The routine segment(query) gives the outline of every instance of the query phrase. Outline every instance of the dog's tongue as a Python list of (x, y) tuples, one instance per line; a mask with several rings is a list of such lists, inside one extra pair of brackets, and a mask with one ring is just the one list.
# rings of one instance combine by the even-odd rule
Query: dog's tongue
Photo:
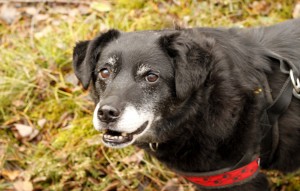
[(122, 133), (114, 131), (109, 130), (107, 131), (103, 134), (103, 141), (106, 142), (117, 144), (120, 144), (128, 142), (132, 140), (133, 136), (129, 134), (125, 133)]

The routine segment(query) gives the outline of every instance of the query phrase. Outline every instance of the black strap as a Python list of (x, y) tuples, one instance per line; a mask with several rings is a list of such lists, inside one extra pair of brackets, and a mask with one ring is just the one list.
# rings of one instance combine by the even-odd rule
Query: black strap
[(261, 120), (262, 135), (261, 146), (262, 144), (261, 153), (263, 158), (265, 154), (268, 160), (264, 160), (261, 165), (266, 168), (270, 164), (273, 159), (274, 154), (277, 148), (279, 140), (278, 119), (288, 108), (291, 102), (293, 95), (293, 86), (289, 74), (291, 69), (296, 76), (300, 75), (297, 67), (293, 63), (277, 54), (269, 50), (268, 55), (269, 56), (278, 60), (279, 60), (281, 72), (288, 75), (288, 77), (283, 86), (281, 90), (274, 101), (270, 106), (266, 108), (263, 114)]
[(274, 100), (273, 104), (269, 106), (266, 110), (268, 115), (269, 121), (271, 125), (274, 125), (283, 112), (285, 112), (290, 104), (293, 96), (293, 87), (290, 79), (288, 76), (288, 78), (285, 82), (279, 94), (275, 100)]

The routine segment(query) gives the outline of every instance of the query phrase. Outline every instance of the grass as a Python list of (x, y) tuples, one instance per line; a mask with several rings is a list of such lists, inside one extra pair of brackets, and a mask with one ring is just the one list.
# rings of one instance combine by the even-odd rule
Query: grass
[[(133, 147), (117, 150), (108, 149), (102, 146), (99, 141), (99, 135), (92, 127), (92, 117), (93, 105), (85, 91), (72, 80), (72, 49), (79, 40), (90, 39), (99, 33), (111, 28), (117, 28), (124, 31), (128, 31), (152, 29), (173, 28), (175, 23), (185, 27), (202, 26), (234, 26), (243, 27), (273, 24), (290, 18), (296, 1), (276, 1), (268, 0), (256, 2), (249, 0), (207, 1), (183, 0), (171, 1), (153, 0), (149, 1), (135, 0), (117, 0), (108, 4), (102, 1), (91, 3), (87, 6), (89, 14), (52, 13), (59, 6), (67, 7), (71, 10), (76, 10), (81, 6), (74, 4), (61, 4), (41, 3), (35, 4), (47, 18), (41, 21), (36, 18), (25, 16), (13, 24), (0, 23), (0, 152), (0, 190), (17, 190), (19, 184), (29, 190), (116, 190), (120, 191), (129, 190), (160, 190), (167, 189), (166, 185), (174, 186), (182, 190), (193, 190), (193, 187), (182, 178), (175, 175), (155, 160)], [(284, 175), (271, 170), (268, 174), (274, 191), (291, 191), (300, 190), (300, 180), (299, 173)], [(20, 137), (15, 124), (24, 124), (40, 131), (36, 138)], [(20, 5), (24, 7), (31, 5), (24, 3)]]

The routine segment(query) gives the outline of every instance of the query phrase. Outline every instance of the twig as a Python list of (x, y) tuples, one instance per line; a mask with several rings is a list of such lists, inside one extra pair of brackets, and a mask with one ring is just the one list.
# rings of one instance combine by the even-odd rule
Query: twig
[(117, 181), (116, 181), (112, 183), (102, 190), (103, 191), (107, 191), (116, 190), (116, 189), (120, 183)]

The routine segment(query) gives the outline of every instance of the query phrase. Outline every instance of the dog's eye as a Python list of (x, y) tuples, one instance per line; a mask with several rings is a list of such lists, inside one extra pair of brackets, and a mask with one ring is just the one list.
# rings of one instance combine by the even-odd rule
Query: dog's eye
[(159, 77), (158, 75), (150, 72), (151, 73), (148, 73), (146, 77), (145, 76), (146, 81), (152, 83), (157, 81)]
[(106, 79), (110, 77), (110, 73), (109, 69), (105, 68), (104, 68), (100, 70), (100, 76), (102, 79)]

